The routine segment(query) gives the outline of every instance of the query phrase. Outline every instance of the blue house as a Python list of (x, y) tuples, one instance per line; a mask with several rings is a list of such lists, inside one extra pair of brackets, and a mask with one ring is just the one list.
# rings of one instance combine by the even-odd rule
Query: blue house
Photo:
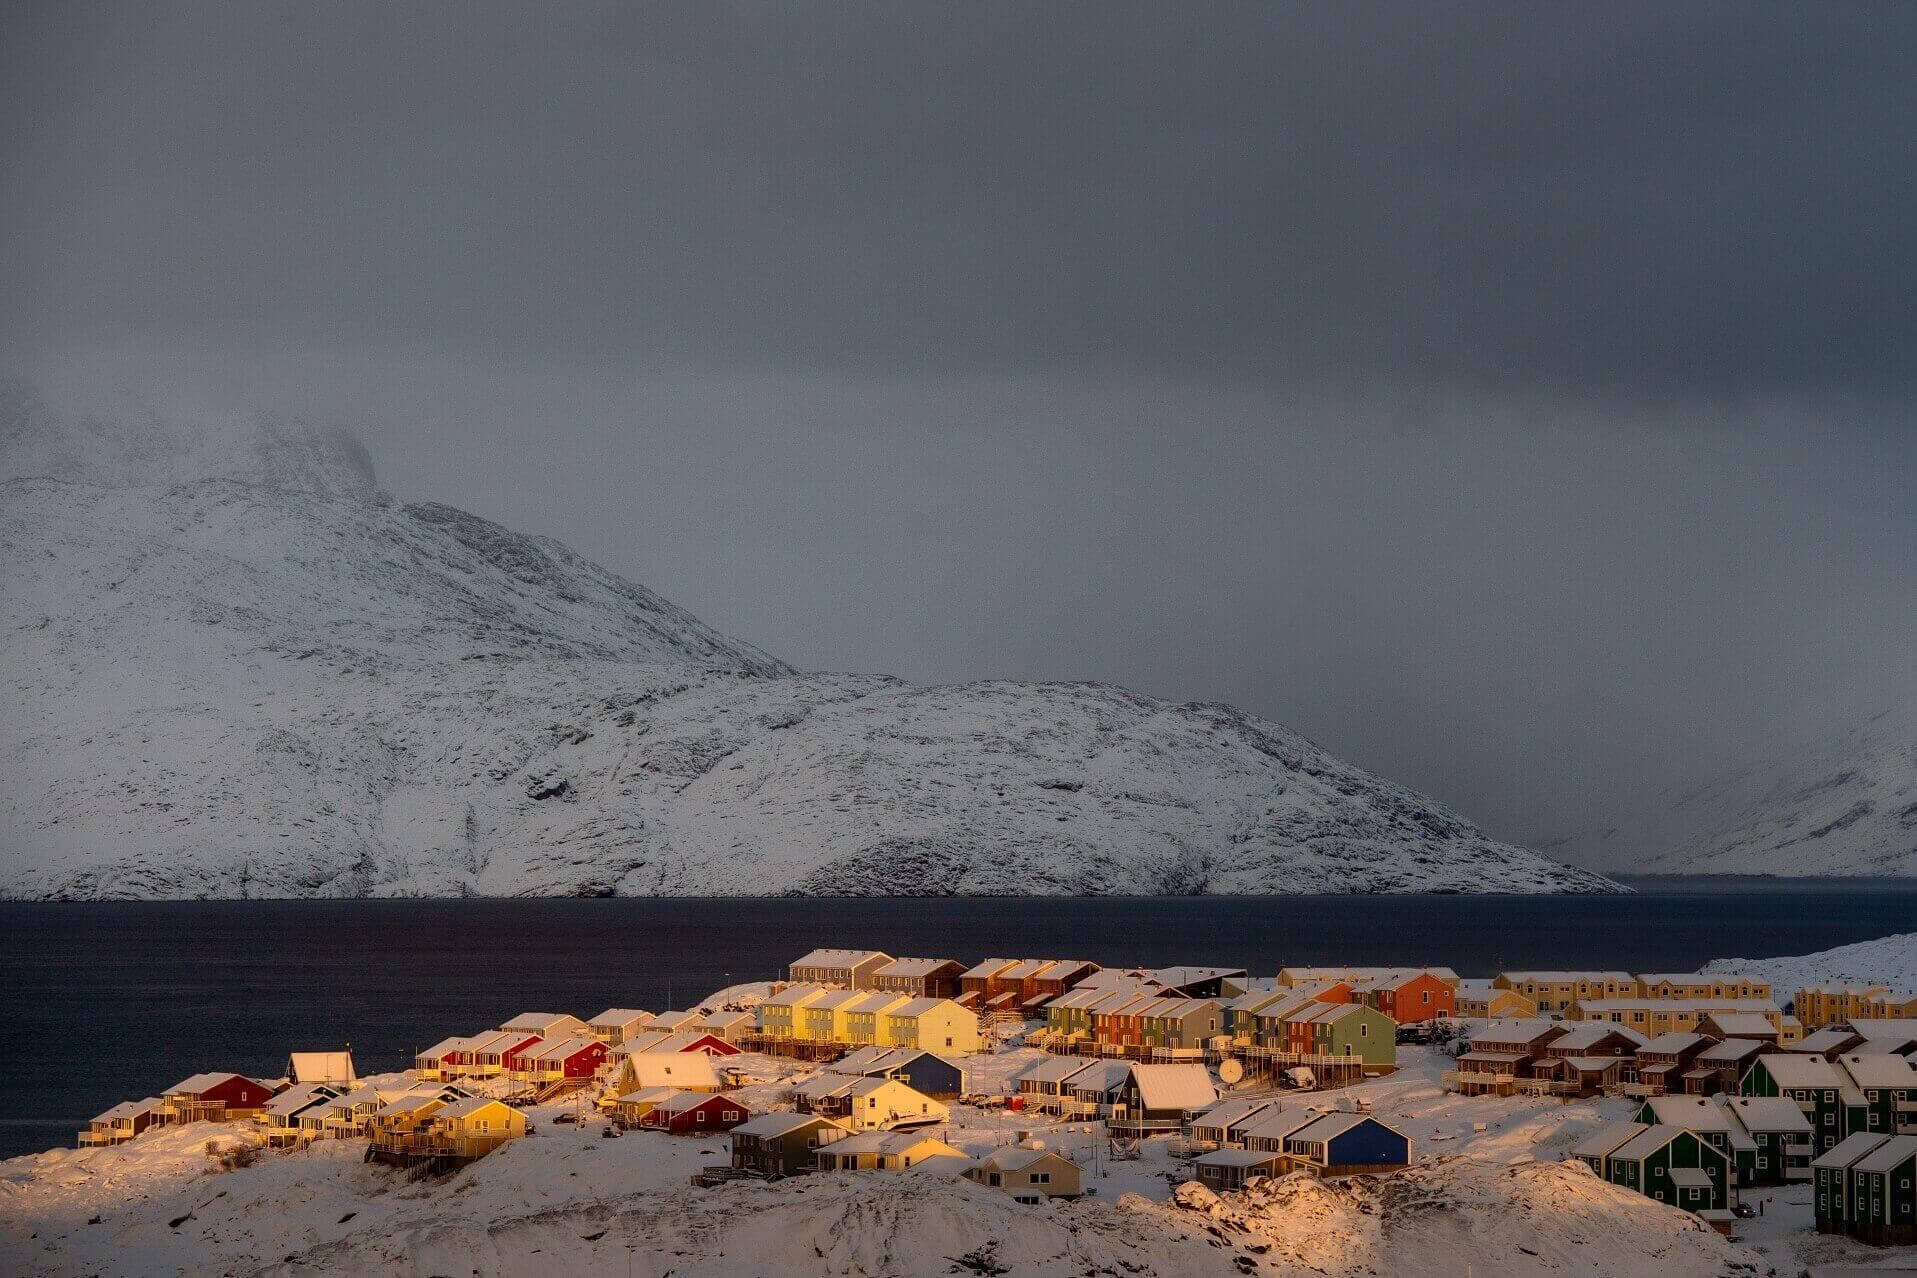
[(1326, 1114), (1290, 1133), (1284, 1140), (1284, 1150), (1294, 1168), (1309, 1170), (1320, 1176), (1333, 1176), (1398, 1170), (1410, 1165), (1410, 1142), (1408, 1136), (1368, 1115), (1340, 1112)]
[(832, 1072), (870, 1077), (879, 1076), (895, 1079), (930, 1097), (948, 1099), (965, 1094), (966, 1074), (961, 1067), (929, 1051), (905, 1048), (867, 1047), (851, 1053), (828, 1066)]

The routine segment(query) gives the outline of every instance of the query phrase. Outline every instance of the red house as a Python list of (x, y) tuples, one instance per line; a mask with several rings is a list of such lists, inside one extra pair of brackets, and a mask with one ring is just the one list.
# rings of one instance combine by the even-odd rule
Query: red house
[(1382, 971), (1364, 982), (1360, 992), (1363, 1002), (1402, 1025), (1442, 1018), (1453, 1018), (1456, 1014), (1456, 993), (1452, 986), (1429, 971), (1412, 969)]
[(722, 1094), (677, 1091), (657, 1104), (639, 1119), (640, 1126), (676, 1133), (730, 1130), (753, 1116), (750, 1110), (740, 1099)]
[(513, 1058), (521, 1063), (517, 1067), (520, 1071), (542, 1080), (590, 1078), (607, 1058), (611, 1046), (595, 1037), (574, 1036), (544, 1041), (520, 1050)]
[(170, 1110), (173, 1122), (216, 1121), (232, 1118), (249, 1118), (257, 1116), (274, 1094), (273, 1089), (262, 1082), (237, 1074), (215, 1072), (198, 1074), (181, 1081), (166, 1092), (163, 1099)]
[(618, 1056), (622, 1058), (645, 1053), (670, 1052), (700, 1052), (714, 1057), (740, 1054), (742, 1049), (715, 1034), (696, 1030), (682, 1030), (670, 1032), (643, 1031), (629, 1038), (618, 1050)]

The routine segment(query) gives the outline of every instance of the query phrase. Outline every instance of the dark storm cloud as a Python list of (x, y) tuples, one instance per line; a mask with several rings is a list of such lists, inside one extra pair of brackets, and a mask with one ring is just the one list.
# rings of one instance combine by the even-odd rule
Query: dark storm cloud
[(722, 6), (23, 6), (0, 12), (0, 360), (87, 400), (115, 387), (178, 413), (248, 404), (354, 424), (373, 447), (387, 487), (556, 535), (796, 664), (943, 680), (992, 676), (1112, 679), (1158, 695), (1243, 704), (1523, 839), (1605, 827), (1667, 787), (1916, 692), (1908, 638), (1917, 627), (1917, 395), (1917, 5)]
[(424, 349), (540, 350), (603, 362), (634, 351), (877, 372), (948, 369), (1425, 379), (1624, 390), (1725, 391), (1896, 379), (1915, 354), (1917, 11), (1905, 5), (1723, 6), (719, 6), (14, 7), (5, 43), (7, 292), (11, 334), (184, 334), (269, 347), (353, 338)]

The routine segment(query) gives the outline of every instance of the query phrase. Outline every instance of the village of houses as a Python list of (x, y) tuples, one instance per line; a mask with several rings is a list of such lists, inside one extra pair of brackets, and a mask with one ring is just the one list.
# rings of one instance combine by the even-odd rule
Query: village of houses
[[(1227, 1197), (1294, 1174), (1325, 1181), (1382, 1176), (1482, 1148), (1516, 1114), (1537, 1151), (1729, 1235), (1792, 1224), (1876, 1248), (1917, 1242), (1917, 994), (1878, 987), (1818, 987), (1780, 993), (1759, 980), (1726, 975), (1513, 971), (1467, 980), (1447, 968), (1286, 968), (1270, 975), (1210, 966), (1120, 970), (1075, 960), (991, 958), (978, 963), (823, 948), (793, 960), (786, 980), (726, 990), (693, 1011), (528, 1012), (433, 1043), (401, 1074), (359, 1078), (349, 1050), (293, 1050), (276, 1080), (212, 1070), (100, 1114), (78, 1138), (83, 1148), (136, 1142), (151, 1128), (195, 1124), (246, 1135), (262, 1155), (343, 1139), (364, 1143), (364, 1158), (434, 1180), (525, 1139), (588, 1129), (601, 1140), (724, 1142), (724, 1158), (697, 1161), (683, 1179), (703, 1192), (833, 1173), (964, 1178), (1034, 1209), (1156, 1182), (1161, 1198)], [(1576, 1120), (1546, 1149), (1554, 1107)]]

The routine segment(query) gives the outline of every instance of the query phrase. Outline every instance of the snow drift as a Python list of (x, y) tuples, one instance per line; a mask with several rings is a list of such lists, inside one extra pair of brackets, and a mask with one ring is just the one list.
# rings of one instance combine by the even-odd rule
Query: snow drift
[(445, 505), (399, 503), (380, 491), (365, 450), (344, 435), (273, 420), (171, 426), (66, 418), (16, 383), (0, 386), (0, 649), (10, 690), (0, 727), (0, 894), (58, 898), (518, 894), (1146, 894), (1417, 891), (1528, 892), (1616, 890), (1607, 880), (1491, 839), (1444, 806), (1335, 758), (1297, 734), (1223, 705), (1172, 705), (1105, 685), (994, 683), (926, 688), (879, 676), (802, 674), (547, 538), (525, 536)]

